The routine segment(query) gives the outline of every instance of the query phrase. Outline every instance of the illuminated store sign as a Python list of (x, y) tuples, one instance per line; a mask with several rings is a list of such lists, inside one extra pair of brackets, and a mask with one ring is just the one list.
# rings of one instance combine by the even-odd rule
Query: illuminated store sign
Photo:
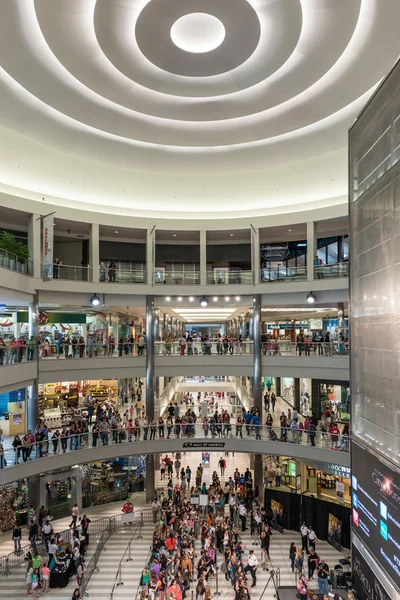
[(400, 586), (400, 474), (385, 462), (365, 450), (359, 445), (352, 442), (352, 525), (356, 533), (374, 554), (377, 561), (389, 574), (397, 585)]

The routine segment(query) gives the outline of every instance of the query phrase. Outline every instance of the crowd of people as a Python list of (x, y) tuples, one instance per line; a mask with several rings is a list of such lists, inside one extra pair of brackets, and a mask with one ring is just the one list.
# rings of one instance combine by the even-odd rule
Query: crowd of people
[[(80, 588), (84, 571), (84, 558), (89, 541), (89, 529), (90, 519), (85, 515), (81, 516), (76, 503), (72, 510), (71, 534), (67, 536), (63, 533), (56, 531), (52, 524), (52, 516), (42, 505), (38, 511), (30, 504), (29, 509), (28, 539), (30, 544), (30, 548), (25, 557), (27, 567), (25, 576), (26, 590), (27, 595), (32, 595), (37, 599), (39, 590), (44, 594), (49, 592), (50, 580), (53, 574), (54, 580), (57, 575), (61, 577), (63, 586), (68, 583), (70, 576), (75, 575), (77, 584)], [(17, 522), (12, 532), (12, 538), (14, 542), (14, 553), (18, 554), (22, 553), (21, 546), (22, 532), (21, 528)]]
[[(189, 467), (181, 468), (181, 457), (178, 452), (173, 459), (165, 455), (162, 462), (167, 466), (169, 478), (166, 490), (159, 499), (155, 498), (152, 504), (155, 526), (151, 550), (141, 577), (141, 598), (180, 600), (186, 598), (190, 589), (195, 592), (196, 600), (208, 600), (212, 597), (214, 585), (218, 588), (218, 577), (222, 576), (230, 583), (235, 600), (249, 599), (251, 591), (257, 584), (257, 569), (260, 565), (253, 549), (247, 550), (241, 537), (249, 524), (254, 543), (260, 539), (261, 551), (261, 568), (267, 568), (271, 530), (266, 510), (258, 504), (259, 491), (254, 487), (250, 468), (242, 474), (236, 470), (233, 476), (224, 479), (226, 459), (222, 456), (218, 462), (222, 478), (214, 470), (211, 483), (208, 487), (203, 480), (203, 464), (197, 466), (194, 485), (190, 486), (191, 471)], [(188, 498), (197, 494), (207, 499), (203, 506), (191, 504)]]

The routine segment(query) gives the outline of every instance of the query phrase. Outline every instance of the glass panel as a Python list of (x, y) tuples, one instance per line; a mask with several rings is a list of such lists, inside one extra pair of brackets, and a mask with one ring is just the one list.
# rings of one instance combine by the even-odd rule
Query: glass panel
[(335, 264), (339, 262), (338, 259), (338, 242), (334, 242), (336, 243), (331, 244), (327, 247), (328, 255), (328, 264)]

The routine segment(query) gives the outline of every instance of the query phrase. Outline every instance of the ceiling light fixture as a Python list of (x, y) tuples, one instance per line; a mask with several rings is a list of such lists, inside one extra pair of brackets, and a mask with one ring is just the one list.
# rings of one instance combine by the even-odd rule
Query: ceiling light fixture
[(230, 301), (230, 297), (228, 296), (226, 296), (225, 299), (225, 301), (228, 301), (226, 302)]
[(118, 234), (118, 230), (115, 230), (115, 234)]
[(234, 234), (232, 233), (230, 235), (232, 238)]
[(173, 234), (173, 237), (176, 237), (176, 234)]
[(218, 301), (218, 297), (216, 296), (214, 296), (213, 299), (214, 302), (217, 302)]
[(225, 39), (225, 28), (222, 22), (216, 17), (209, 13), (197, 13), (190, 13), (182, 16), (173, 24), (170, 33), (171, 40), (177, 47), (186, 52), (195, 53), (207, 53), (219, 47)]
[(208, 300), (203, 294), (203, 296), (200, 301), (200, 305), (203, 307), (207, 307), (208, 305)]
[(316, 300), (316, 296), (311, 291), (306, 297), (307, 302), (311, 304), (314, 304)]
[(90, 302), (92, 306), (98, 306), (100, 303), (100, 298), (95, 294), (90, 298)]
[(287, 231), (291, 232), (293, 230), (290, 229)]
[(190, 302), (193, 302), (194, 301), (194, 297), (192, 296), (190, 296), (189, 299)]
[(170, 298), (172, 297), (168, 296), (164, 299), (168, 302), (172, 299)]
[(180, 296), (177, 298), (178, 302), (181, 302), (182, 301), (182, 297)]
[(236, 301), (240, 301), (241, 297), (240, 299), (240, 296), (236, 296), (235, 300), (236, 298)]

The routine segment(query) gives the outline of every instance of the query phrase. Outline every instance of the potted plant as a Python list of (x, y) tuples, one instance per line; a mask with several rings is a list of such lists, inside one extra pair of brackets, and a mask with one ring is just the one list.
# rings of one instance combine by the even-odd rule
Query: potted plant
[(24, 271), (26, 266), (26, 262), (29, 257), (29, 251), (28, 247), (14, 237), (11, 233), (3, 230), (0, 234), (0, 265), (5, 266), (13, 270)]

